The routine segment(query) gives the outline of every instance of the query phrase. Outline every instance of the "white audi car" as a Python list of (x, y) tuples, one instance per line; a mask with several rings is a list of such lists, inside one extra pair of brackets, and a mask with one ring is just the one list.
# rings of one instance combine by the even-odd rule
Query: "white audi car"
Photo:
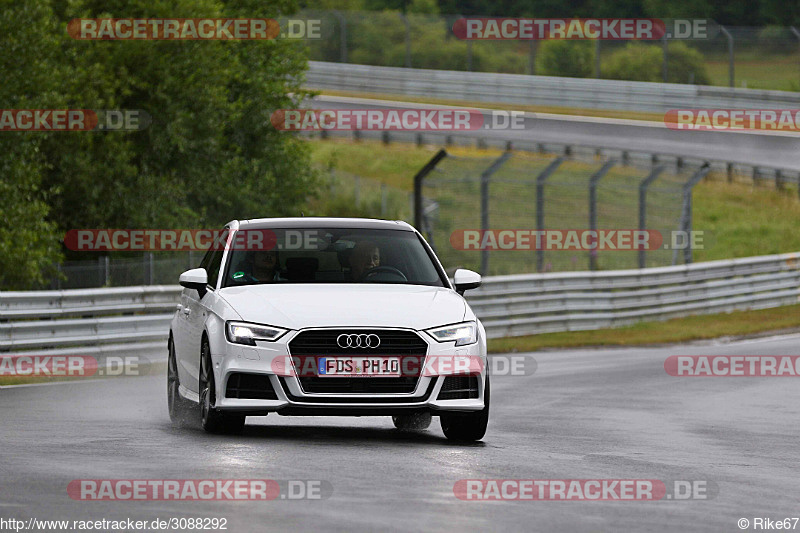
[(208, 251), (198, 268), (182, 273), (180, 283), (184, 288), (169, 332), (168, 403), (171, 420), (182, 424), (199, 413), (203, 429), (210, 432), (236, 432), (242, 430), (247, 416), (282, 415), (391, 416), (397, 429), (427, 429), (433, 416), (438, 416), (444, 433), (451, 440), (474, 441), (484, 437), (488, 420), (490, 393), (484, 328), (463, 297), (464, 291), (481, 285), (478, 273), (456, 269), (452, 284), (430, 246), (410, 224), (398, 221), (307, 217), (233, 221), (226, 226), (226, 238)]

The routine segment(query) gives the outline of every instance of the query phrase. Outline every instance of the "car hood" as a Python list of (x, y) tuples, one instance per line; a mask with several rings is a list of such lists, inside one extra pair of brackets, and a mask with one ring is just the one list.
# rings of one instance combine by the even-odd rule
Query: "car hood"
[(331, 326), (401, 327), (419, 330), (463, 321), (466, 313), (466, 304), (463, 298), (453, 291), (445, 288), (411, 285), (365, 284), (266, 284), (221, 289), (220, 295), (244, 321), (267, 324), (292, 329)]

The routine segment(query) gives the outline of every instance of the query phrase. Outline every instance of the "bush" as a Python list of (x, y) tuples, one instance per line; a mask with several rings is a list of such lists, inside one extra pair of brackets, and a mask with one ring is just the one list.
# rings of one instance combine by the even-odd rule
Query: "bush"
[(768, 26), (758, 31), (758, 42), (759, 48), (763, 51), (772, 53), (787, 54), (793, 53), (797, 50), (798, 46), (797, 40), (790, 30), (784, 27), (776, 26)]
[(585, 41), (550, 40), (541, 42), (537, 53), (536, 62), (537, 74), (551, 76), (577, 77), (586, 78), (592, 75), (594, 56), (594, 42)]
[[(663, 48), (658, 45), (648, 45), (640, 43), (628, 43), (625, 48), (615, 51), (603, 64), (601, 70), (602, 78), (635, 81), (663, 82)], [(710, 84), (703, 62), (703, 56), (696, 50), (681, 42), (674, 42), (668, 44), (668, 70), (667, 83), (681, 83)]]

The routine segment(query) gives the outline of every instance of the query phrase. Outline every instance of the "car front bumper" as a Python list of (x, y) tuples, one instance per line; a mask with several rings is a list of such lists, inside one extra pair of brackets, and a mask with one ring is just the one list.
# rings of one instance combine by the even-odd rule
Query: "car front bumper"
[[(289, 343), (298, 332), (292, 332), (277, 342), (257, 342), (257, 346), (247, 346), (224, 342), (216, 354), (212, 353), (212, 361), (217, 385), (216, 404), (217, 409), (261, 415), (273, 412), (289, 415), (313, 415), (356, 416), (390, 415), (419, 411), (429, 411), (434, 415), (442, 411), (478, 411), (484, 408), (484, 391), (487, 365), (485, 345), (480, 341), (472, 345), (456, 348), (453, 343), (441, 343), (431, 340), (424, 339), (424, 334), (416, 333), (428, 343), (426, 359), (466, 356), (481, 361), (480, 372), (470, 372), (477, 377), (477, 397), (458, 399), (439, 399), (446, 378), (455, 374), (445, 372), (435, 375), (421, 375), (412, 393), (312, 393), (304, 391), (299, 379), (291, 372), (276, 371), (289, 354)], [(235, 373), (263, 375), (274, 392), (274, 399), (251, 399), (226, 397), (228, 379)], [(353, 378), (358, 379), (383, 379), (379, 378)]]

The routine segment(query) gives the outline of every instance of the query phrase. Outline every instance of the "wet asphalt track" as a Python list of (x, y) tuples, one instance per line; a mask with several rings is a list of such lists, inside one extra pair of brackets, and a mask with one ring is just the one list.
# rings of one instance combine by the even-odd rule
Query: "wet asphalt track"
[[(672, 130), (659, 123), (541, 114), (534, 113), (526, 116), (523, 123), (523, 129), (507, 130), (482, 129), (458, 132), (457, 136), (480, 138), (502, 144), (509, 139), (519, 146), (530, 146), (534, 143), (562, 143), (572, 145), (599, 146), (607, 149), (678, 155), (685, 158), (708, 159), (775, 168), (800, 170), (800, 160), (797, 156), (800, 145), (800, 135), (784, 132), (777, 134), (767, 134), (763, 132), (704, 131)], [(415, 104), (358, 98), (327, 96), (317, 96), (307, 104), (315, 109), (395, 109), (415, 106)], [(349, 135), (349, 131), (337, 133)]]
[[(594, 531), (737, 531), (738, 518), (769, 517), (774, 519), (800, 515), (800, 481), (798, 475), (800, 396), (797, 378), (677, 378), (666, 375), (662, 364), (668, 355), (797, 355), (799, 337), (794, 335), (726, 344), (653, 348), (537, 352), (538, 372), (528, 377), (495, 376), (489, 433), (483, 443), (462, 446), (445, 441), (436, 419), (429, 430), (409, 435), (395, 431), (389, 418), (251, 418), (243, 436), (211, 436), (194, 429), (172, 429), (166, 410), (164, 377), (155, 376), (0, 390), (0, 518), (153, 520), (174, 517), (227, 517), (229, 531)], [(70, 500), (66, 488), (70, 480), (84, 478), (182, 479), (221, 478), (317, 479), (331, 482), (332, 497), (322, 500), (251, 502), (85, 502)], [(713, 500), (636, 502), (466, 502), (455, 499), (452, 485), (462, 478), (535, 478), (539, 479), (608, 478), (711, 480), (720, 492)]]

